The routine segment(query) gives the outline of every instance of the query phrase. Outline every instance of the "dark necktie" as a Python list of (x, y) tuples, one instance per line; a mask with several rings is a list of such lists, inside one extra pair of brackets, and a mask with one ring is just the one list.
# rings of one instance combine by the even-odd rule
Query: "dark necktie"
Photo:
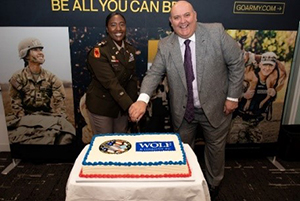
[(194, 118), (194, 107), (193, 94), (193, 90), (192, 83), (195, 78), (194, 76), (192, 62), (191, 54), (191, 50), (189, 44), (191, 41), (189, 40), (187, 40), (184, 42), (186, 46), (185, 50), (184, 59), (184, 65), (186, 77), (188, 93), (187, 106), (186, 104), (185, 119), (190, 123)]
[(120, 56), (123, 61), (125, 61), (125, 49), (122, 47), (119, 51)]

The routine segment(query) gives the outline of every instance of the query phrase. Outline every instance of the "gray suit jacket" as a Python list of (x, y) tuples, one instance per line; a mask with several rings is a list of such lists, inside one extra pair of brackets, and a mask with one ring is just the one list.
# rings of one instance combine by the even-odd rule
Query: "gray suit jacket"
[[(238, 98), (242, 95), (242, 85), (244, 74), (244, 64), (242, 52), (235, 41), (226, 33), (222, 25), (218, 23), (206, 24), (202, 23), (198, 23), (195, 34), (196, 38), (196, 72), (199, 97), (201, 106), (210, 123), (213, 127), (217, 127), (227, 118), (231, 118), (231, 115), (226, 116), (223, 112), (224, 104), (227, 97)], [(187, 88), (182, 56), (177, 35), (173, 33), (171, 35), (161, 40), (158, 45), (158, 50), (152, 65), (143, 80), (141, 88), (141, 93), (147, 93), (150, 97), (162, 79), (162, 76), (167, 75), (169, 87), (170, 107), (174, 129), (177, 130), (181, 124), (184, 117), (187, 100)]]

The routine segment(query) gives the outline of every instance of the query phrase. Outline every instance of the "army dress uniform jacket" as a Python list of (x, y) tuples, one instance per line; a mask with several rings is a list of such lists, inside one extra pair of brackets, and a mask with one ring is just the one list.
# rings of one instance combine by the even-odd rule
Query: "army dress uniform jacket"
[(98, 115), (116, 118), (120, 112), (126, 112), (130, 106), (137, 98), (137, 77), (135, 73), (136, 61), (135, 55), (136, 49), (128, 43), (124, 41), (125, 45), (125, 49), (124, 54), (121, 53), (111, 38), (107, 37), (89, 52), (87, 60), (87, 64), (92, 76), (92, 80), (88, 88), (86, 95), (86, 103), (87, 107), (90, 112)]

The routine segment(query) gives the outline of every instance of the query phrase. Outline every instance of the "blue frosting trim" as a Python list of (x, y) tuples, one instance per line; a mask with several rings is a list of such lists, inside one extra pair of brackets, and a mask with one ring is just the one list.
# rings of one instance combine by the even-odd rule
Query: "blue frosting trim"
[[(89, 147), (86, 154), (85, 155), (82, 164), (87, 166), (91, 165), (92, 166), (101, 165), (110, 166), (108, 165), (121, 166), (149, 166), (168, 165), (179, 165), (186, 164), (186, 156), (184, 150), (182, 142), (181, 144), (181, 139), (179, 134), (177, 133), (147, 133), (121, 134), (110, 133), (106, 134), (100, 134), (94, 135), (92, 139)], [(168, 161), (148, 162), (128, 162), (124, 163), (120, 162), (100, 162), (102, 161), (96, 162), (87, 162), (87, 159), (95, 140), (98, 136), (111, 136), (116, 137), (121, 136), (132, 136), (151, 135), (176, 135), (178, 139), (180, 149), (183, 159), (182, 161)]]

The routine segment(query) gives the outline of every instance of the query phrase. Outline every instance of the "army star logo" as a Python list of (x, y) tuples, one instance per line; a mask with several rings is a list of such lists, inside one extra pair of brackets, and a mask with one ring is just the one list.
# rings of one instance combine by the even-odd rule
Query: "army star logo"
[(94, 49), (94, 57), (96, 58), (100, 58), (100, 51), (98, 47), (97, 47), (95, 48)]

